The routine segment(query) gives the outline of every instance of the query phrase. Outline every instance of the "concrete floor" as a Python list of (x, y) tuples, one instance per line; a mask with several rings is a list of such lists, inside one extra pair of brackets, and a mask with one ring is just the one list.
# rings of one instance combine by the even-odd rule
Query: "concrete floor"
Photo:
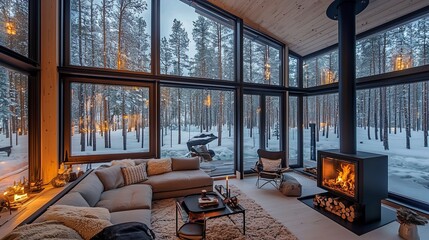
[[(401, 239), (398, 235), (399, 223), (395, 221), (382, 227), (360, 236), (357, 235), (338, 224), (302, 203), (295, 197), (287, 197), (283, 195), (270, 184), (265, 185), (262, 189), (258, 189), (255, 185), (256, 180), (256, 176), (245, 176), (244, 180), (230, 179), (229, 183), (236, 186), (249, 197), (253, 199), (265, 209), (268, 213), (286, 226), (298, 239), (305, 240), (334, 240), (338, 239), (347, 240), (361, 239), (382, 240), (390, 240)], [(318, 188), (315, 180), (309, 178), (297, 173), (288, 173), (295, 177), (303, 186), (303, 196), (319, 193), (324, 191)], [(418, 226), (420, 240), (429, 240), (429, 223), (425, 226)], [(214, 184), (224, 184), (225, 180), (219, 180)]]

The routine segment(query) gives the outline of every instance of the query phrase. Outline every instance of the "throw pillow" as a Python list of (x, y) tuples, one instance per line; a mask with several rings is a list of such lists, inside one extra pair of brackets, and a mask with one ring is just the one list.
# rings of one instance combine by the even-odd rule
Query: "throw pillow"
[(113, 166), (115, 165), (119, 165), (123, 167), (127, 167), (134, 166), (136, 165), (134, 160), (130, 159), (123, 159), (121, 160), (115, 160), (111, 161), (111, 165)]
[(199, 157), (195, 157), (191, 158), (171, 158), (172, 160), (172, 169), (173, 171), (186, 170), (197, 170), (200, 168), (200, 164)]
[(147, 169), (148, 176), (158, 175), (161, 174), (169, 172), (173, 171), (172, 170), (172, 166), (171, 168), (172, 162), (170, 158), (166, 158), (164, 159), (150, 159), (147, 164), (148, 164)]
[(123, 174), (124, 182), (125, 185), (129, 185), (135, 183), (141, 182), (147, 180), (146, 165), (146, 163), (143, 163), (136, 166), (129, 167), (125, 167), (121, 168), (122, 174)]
[(272, 159), (262, 158), (261, 156), (260, 160), (262, 163), (263, 167), (263, 171), (276, 171), (280, 169), (281, 167), (281, 159)]
[(116, 165), (110, 167), (101, 169), (96, 171), (95, 174), (98, 176), (104, 187), (104, 191), (106, 191), (124, 186), (124, 180), (121, 171), (121, 167), (120, 165)]

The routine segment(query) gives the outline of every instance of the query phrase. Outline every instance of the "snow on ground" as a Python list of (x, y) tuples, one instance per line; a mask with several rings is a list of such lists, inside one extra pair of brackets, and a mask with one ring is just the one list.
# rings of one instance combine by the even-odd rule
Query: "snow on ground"
[[(8, 157), (6, 152), (0, 152), (0, 194), (9, 186), (13, 185), (13, 181), (18, 181), (24, 177), (28, 178), (28, 136), (26, 135), (18, 136), (18, 145), (16, 145), (16, 135), (13, 135), (12, 147), (12, 151), (9, 157)], [(0, 147), (10, 146), (10, 139), (5, 137), (6, 136), (0, 133)]]

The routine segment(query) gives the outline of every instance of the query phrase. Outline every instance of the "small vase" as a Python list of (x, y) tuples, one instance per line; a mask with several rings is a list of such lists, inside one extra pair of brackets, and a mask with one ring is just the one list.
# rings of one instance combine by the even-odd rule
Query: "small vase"
[(400, 225), (399, 230), (398, 232), (400, 237), (406, 240), (420, 240), (418, 233), (417, 225), (413, 224), (407, 224), (403, 223), (401, 224)]

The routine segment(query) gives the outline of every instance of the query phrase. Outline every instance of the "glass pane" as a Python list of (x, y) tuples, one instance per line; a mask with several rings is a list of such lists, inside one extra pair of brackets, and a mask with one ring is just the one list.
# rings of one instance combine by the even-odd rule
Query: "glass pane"
[(166, 87), (161, 87), (160, 111), (161, 139), (161, 157), (187, 157), (196, 156), (200, 157), (201, 162), (200, 167), (211, 175), (232, 174), (234, 169), (234, 91), (218, 90), (197, 89)]
[(298, 115), (298, 98), (294, 96), (290, 96), (289, 99), (289, 114), (288, 118), (289, 134), (289, 165), (299, 164), (298, 163), (298, 127), (297, 123)]
[(428, 95), (429, 81), (424, 82), (363, 90), (357, 91), (357, 134), (358, 150), (363, 151), (381, 154), (388, 155), (388, 166), (389, 192), (399, 194), (429, 204), (429, 192), (428, 185), (429, 181), (428, 140), (428, 114), (429, 110), (428, 105), (429, 100)]
[(260, 95), (244, 95), (243, 98), (244, 103), (243, 116), (243, 139), (244, 152), (243, 150), (244, 168), (246, 170), (250, 170), (250, 168), (254, 167), (255, 163), (258, 159), (257, 151), (260, 147), (260, 128), (261, 130), (260, 121), (261, 108), (260, 101)]
[(95, 155), (121, 153), (149, 152), (149, 117), (151, 113), (149, 111), (149, 89), (146, 87), (109, 85), (86, 83), (71, 83), (71, 148), (73, 156), (88, 155)]
[(266, 96), (266, 100), (265, 103), (266, 107), (265, 122), (265, 149), (271, 151), (280, 151), (280, 139), (281, 135), (280, 116), (280, 97), (276, 96)]
[(263, 84), (274, 85), (280, 85), (283, 83), (281, 81), (280, 70), (282, 63), (280, 55), (280, 47), (275, 48), (269, 45), (256, 40), (257, 39), (248, 35), (244, 35), (243, 56), (243, 76), (244, 82)]
[(303, 67), (303, 87), (311, 87), (323, 85), (338, 82), (338, 51), (336, 50), (308, 59), (304, 60)]
[(5, 0), (0, 2), (0, 23), (2, 27), (0, 29), (0, 45), (8, 48), (24, 56), (28, 56), (28, 39), (29, 27), (28, 23), (29, 21), (29, 12), (28, 0)]
[[(303, 106), (304, 142), (304, 165), (309, 166), (314, 166), (316, 158), (317, 150), (330, 149), (339, 149), (338, 116), (338, 94), (330, 94), (328, 95), (323, 95), (307, 97), (304, 98)], [(312, 147), (311, 142), (315, 142), (315, 146)], [(312, 134), (312, 128), (314, 128), (314, 134)], [(312, 152), (313, 148), (315, 152)]]
[(289, 86), (292, 87), (298, 87), (298, 80), (299, 82), (298, 75), (298, 59), (292, 56), (289, 56)]
[(92, 67), (145, 72), (150, 72), (151, 46), (151, 1), (91, 1), (71, 0), (70, 5), (71, 9), (70, 18), (70, 63), (74, 65)]
[(369, 76), (389, 72), (396, 71), (428, 64), (428, 39), (427, 30), (429, 26), (429, 17), (426, 15), (415, 20), (395, 27), (383, 32), (378, 33), (361, 40), (357, 41), (356, 52), (356, 77), (362, 77)]
[(20, 73), (8, 69), (4, 67), (0, 67), (0, 177), (0, 193), (3, 193), (6, 188), (13, 185), (14, 181), (18, 182), (24, 178), (28, 178), (28, 77)]
[(160, 57), (160, 66), (162, 74), (228, 80), (234, 80), (235, 63), (234, 60), (234, 21), (202, 8), (193, 1), (161, 0), (161, 21), (160, 32), (161, 36)]

